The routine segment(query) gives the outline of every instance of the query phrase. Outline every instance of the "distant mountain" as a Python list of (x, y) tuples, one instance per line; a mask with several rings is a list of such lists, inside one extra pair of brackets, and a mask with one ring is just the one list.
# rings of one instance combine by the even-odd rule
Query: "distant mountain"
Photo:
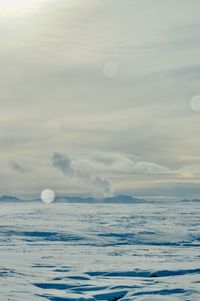
[[(85, 197), (73, 196), (67, 196), (63, 195), (65, 196), (57, 196), (56, 195), (55, 202), (70, 203), (123, 203), (121, 204), (125, 203), (129, 204), (140, 203), (149, 202), (147, 200), (131, 197), (133, 196), (122, 195), (104, 198)], [(0, 202), (29, 202), (31, 201), (29, 200), (24, 200), (14, 196), (4, 195), (3, 194), (0, 198)], [(33, 199), (32, 201), (37, 202), (41, 202), (41, 199)]]
[(131, 197), (132, 196), (120, 195), (118, 196), (103, 198), (83, 197), (64, 196), (57, 196), (55, 200), (55, 201), (60, 202), (79, 203), (118, 203), (131, 203), (129, 204), (135, 203), (139, 203), (146, 202), (145, 200)]
[(187, 203), (192, 202), (200, 203), (200, 199), (191, 199), (193, 200), (183, 199), (185, 200), (181, 200), (181, 202), (189, 202)]
[(0, 196), (0, 202), (17, 202), (15, 201), (19, 202), (17, 201), (23, 201), (23, 200), (14, 196), (5, 195), (1, 195), (3, 196)]
[(110, 203), (131, 203), (129, 204), (134, 203), (138, 203), (147, 202), (143, 199), (135, 198), (131, 196), (123, 195), (118, 195), (120, 196), (116, 196), (103, 199), (105, 201), (103, 202)]

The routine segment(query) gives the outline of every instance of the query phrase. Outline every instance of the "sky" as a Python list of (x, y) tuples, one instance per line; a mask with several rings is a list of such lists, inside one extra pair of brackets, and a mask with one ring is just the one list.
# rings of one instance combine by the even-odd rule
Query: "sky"
[(0, 158), (0, 194), (9, 194), (30, 198), (39, 196), (43, 189), (50, 188), (58, 195), (90, 195), (99, 197), (126, 194), (149, 199), (163, 199), (196, 198), (200, 197), (200, 35), (200, 0), (194, 0), (25, 0), (0, 0)]

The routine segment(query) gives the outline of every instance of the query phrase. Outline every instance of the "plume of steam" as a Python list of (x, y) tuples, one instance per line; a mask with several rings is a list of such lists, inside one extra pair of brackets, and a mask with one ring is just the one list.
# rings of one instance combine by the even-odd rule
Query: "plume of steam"
[(70, 158), (66, 155), (59, 153), (55, 152), (53, 155), (52, 162), (53, 166), (61, 171), (63, 174), (68, 175), (72, 174), (73, 172), (73, 170), (71, 166), (71, 162)]
[(103, 197), (109, 197), (113, 196), (113, 191), (112, 184), (107, 180), (101, 177), (92, 175), (87, 171), (83, 170), (85, 169), (77, 168), (75, 167), (72, 160), (65, 154), (55, 152), (53, 155), (52, 159), (52, 163), (54, 167), (60, 170), (63, 174), (67, 176), (69, 175), (73, 175), (77, 176), (81, 180), (93, 185), (93, 186), (97, 187), (100, 192), (105, 196)]
[(103, 179), (100, 177), (96, 177), (93, 179), (91, 179), (91, 182), (103, 192), (104, 197), (112, 197), (113, 195), (113, 189), (112, 185), (108, 180), (104, 179)]

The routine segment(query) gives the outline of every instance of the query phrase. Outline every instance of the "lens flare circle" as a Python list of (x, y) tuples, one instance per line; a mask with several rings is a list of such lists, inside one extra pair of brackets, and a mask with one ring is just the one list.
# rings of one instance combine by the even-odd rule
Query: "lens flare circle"
[(103, 70), (104, 76), (109, 78), (113, 78), (117, 76), (119, 72), (119, 67), (117, 63), (115, 62), (110, 62), (112, 61), (108, 62), (104, 65)]
[(60, 130), (60, 124), (55, 120), (49, 120), (45, 125), (46, 132), (50, 134), (57, 134)]
[(195, 111), (200, 112), (200, 95), (197, 95), (193, 97), (191, 101), (191, 108)]
[(44, 189), (46, 190), (43, 190), (41, 194), (41, 198), (44, 203), (49, 204), (53, 203), (55, 198), (55, 194), (53, 190), (49, 189)]

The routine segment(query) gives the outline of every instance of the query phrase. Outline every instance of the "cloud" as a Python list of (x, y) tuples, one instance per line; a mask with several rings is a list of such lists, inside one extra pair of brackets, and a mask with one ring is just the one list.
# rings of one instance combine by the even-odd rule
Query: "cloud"
[(88, 171), (92, 172), (96, 171), (101, 172), (108, 172), (122, 174), (163, 174), (172, 172), (168, 167), (153, 162), (143, 161), (133, 156), (128, 156), (123, 154), (117, 153), (100, 153), (93, 155), (89, 158), (83, 159), (78, 159), (73, 162), (74, 168)]
[(25, 165), (24, 163), (18, 162), (14, 160), (12, 160), (11, 162), (10, 160), (10, 165), (13, 169), (14, 170), (20, 173), (26, 173), (31, 171), (31, 168)]
[(168, 173), (170, 172), (169, 168), (166, 167), (155, 163), (150, 162), (140, 161), (141, 162), (136, 162), (133, 167), (133, 171), (137, 173), (154, 174), (159, 174)]
[(52, 165), (56, 168), (60, 170), (65, 176), (73, 175), (77, 177), (83, 181), (88, 183), (96, 187), (104, 196), (105, 197), (109, 197), (113, 195), (113, 190), (112, 185), (107, 179), (101, 178), (103, 177), (93, 175), (83, 167), (76, 165), (76, 160), (73, 160), (69, 158), (66, 154), (62, 154), (57, 152), (54, 152), (52, 159)]

